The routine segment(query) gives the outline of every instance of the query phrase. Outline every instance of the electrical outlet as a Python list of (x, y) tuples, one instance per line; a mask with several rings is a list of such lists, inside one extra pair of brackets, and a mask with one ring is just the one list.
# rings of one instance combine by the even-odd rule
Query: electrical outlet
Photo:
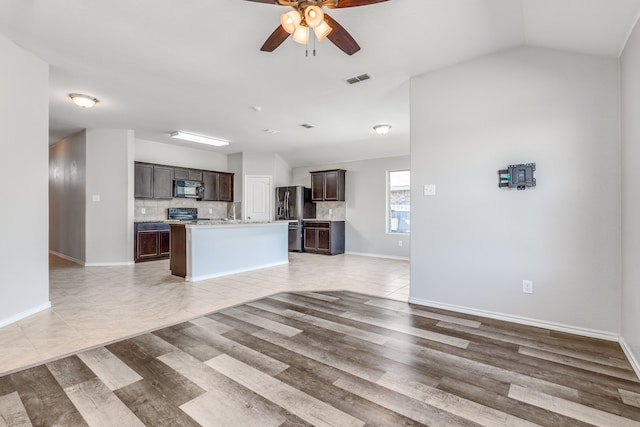
[(523, 280), (522, 285), (522, 287), (523, 293), (532, 294), (533, 292), (533, 281), (531, 280)]
[(142, 207), (144, 208), (141, 208), (141, 214), (144, 214), (142, 215), (146, 214), (146, 208)]
[(401, 240), (398, 241), (398, 246), (401, 247), (403, 246), (403, 241)]
[(213, 212), (212, 208), (209, 209), (209, 214), (212, 214)]
[(332, 215), (333, 209), (329, 209), (329, 215)]

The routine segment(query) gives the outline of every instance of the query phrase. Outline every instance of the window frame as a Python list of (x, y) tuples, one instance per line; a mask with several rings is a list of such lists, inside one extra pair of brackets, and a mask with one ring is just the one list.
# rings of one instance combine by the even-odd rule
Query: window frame
[[(410, 175), (410, 168), (401, 168), (403, 169), (386, 170), (386, 177), (385, 206), (385, 233), (389, 235), (402, 236), (406, 236), (410, 235), (410, 227), (408, 231), (395, 231), (391, 230), (391, 174), (395, 172), (408, 172)], [(410, 219), (411, 207), (410, 209), (411, 203), (409, 199), (409, 217)], [(411, 184), (409, 181), (409, 195), (411, 191)]]

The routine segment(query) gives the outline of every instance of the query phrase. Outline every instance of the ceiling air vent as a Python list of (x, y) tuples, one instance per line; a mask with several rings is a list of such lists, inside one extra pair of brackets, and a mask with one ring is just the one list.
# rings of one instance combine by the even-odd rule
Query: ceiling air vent
[(314, 125), (308, 124), (301, 124), (300, 126), (305, 128), (307, 129), (311, 129), (315, 127)]
[(369, 79), (372, 77), (370, 75), (365, 73), (358, 76), (353, 77), (346, 80), (347, 83), (352, 84), (358, 83)]

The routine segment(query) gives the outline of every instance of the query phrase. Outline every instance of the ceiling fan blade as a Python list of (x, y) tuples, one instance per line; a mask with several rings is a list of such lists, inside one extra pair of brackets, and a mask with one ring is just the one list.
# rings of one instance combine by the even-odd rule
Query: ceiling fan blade
[(325, 19), (327, 23), (332, 29), (327, 38), (348, 55), (352, 55), (361, 49), (360, 47), (353, 37), (334, 19), (325, 13)]
[(272, 52), (278, 47), (288, 38), (290, 34), (283, 29), (280, 24), (276, 29), (267, 39), (263, 45), (260, 50), (267, 52)]
[(350, 7), (363, 6), (382, 2), (389, 1), (387, 0), (337, 0), (337, 6), (336, 4), (336, 0), (329, 0), (323, 5), (326, 7), (331, 9), (338, 8), (345, 8)]

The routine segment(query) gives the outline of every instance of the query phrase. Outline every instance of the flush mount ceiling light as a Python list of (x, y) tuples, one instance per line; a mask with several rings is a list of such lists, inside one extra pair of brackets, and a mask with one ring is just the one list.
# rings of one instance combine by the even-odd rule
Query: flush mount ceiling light
[(330, 9), (356, 7), (384, 2), (389, 0), (245, 0), (254, 2), (275, 4), (281, 6), (293, 7), (292, 11), (282, 14), (280, 19), (281, 25), (267, 38), (260, 51), (271, 52), (278, 47), (291, 35), (295, 42), (308, 45), (311, 35), (311, 28), (316, 38), (319, 41), (327, 38), (340, 49), (348, 55), (352, 55), (361, 49), (353, 37), (335, 20), (322, 11), (322, 6)]
[(387, 124), (380, 124), (373, 127), (377, 134), (382, 135), (386, 135), (389, 131), (391, 129), (391, 125)]
[(205, 136), (193, 134), (185, 132), (179, 131), (170, 133), (170, 136), (177, 139), (185, 140), (209, 145), (218, 146), (224, 146), (229, 145), (229, 142), (227, 141)]
[(73, 102), (77, 105), (83, 108), (91, 108), (100, 101), (96, 98), (88, 95), (73, 93), (68, 95)]

